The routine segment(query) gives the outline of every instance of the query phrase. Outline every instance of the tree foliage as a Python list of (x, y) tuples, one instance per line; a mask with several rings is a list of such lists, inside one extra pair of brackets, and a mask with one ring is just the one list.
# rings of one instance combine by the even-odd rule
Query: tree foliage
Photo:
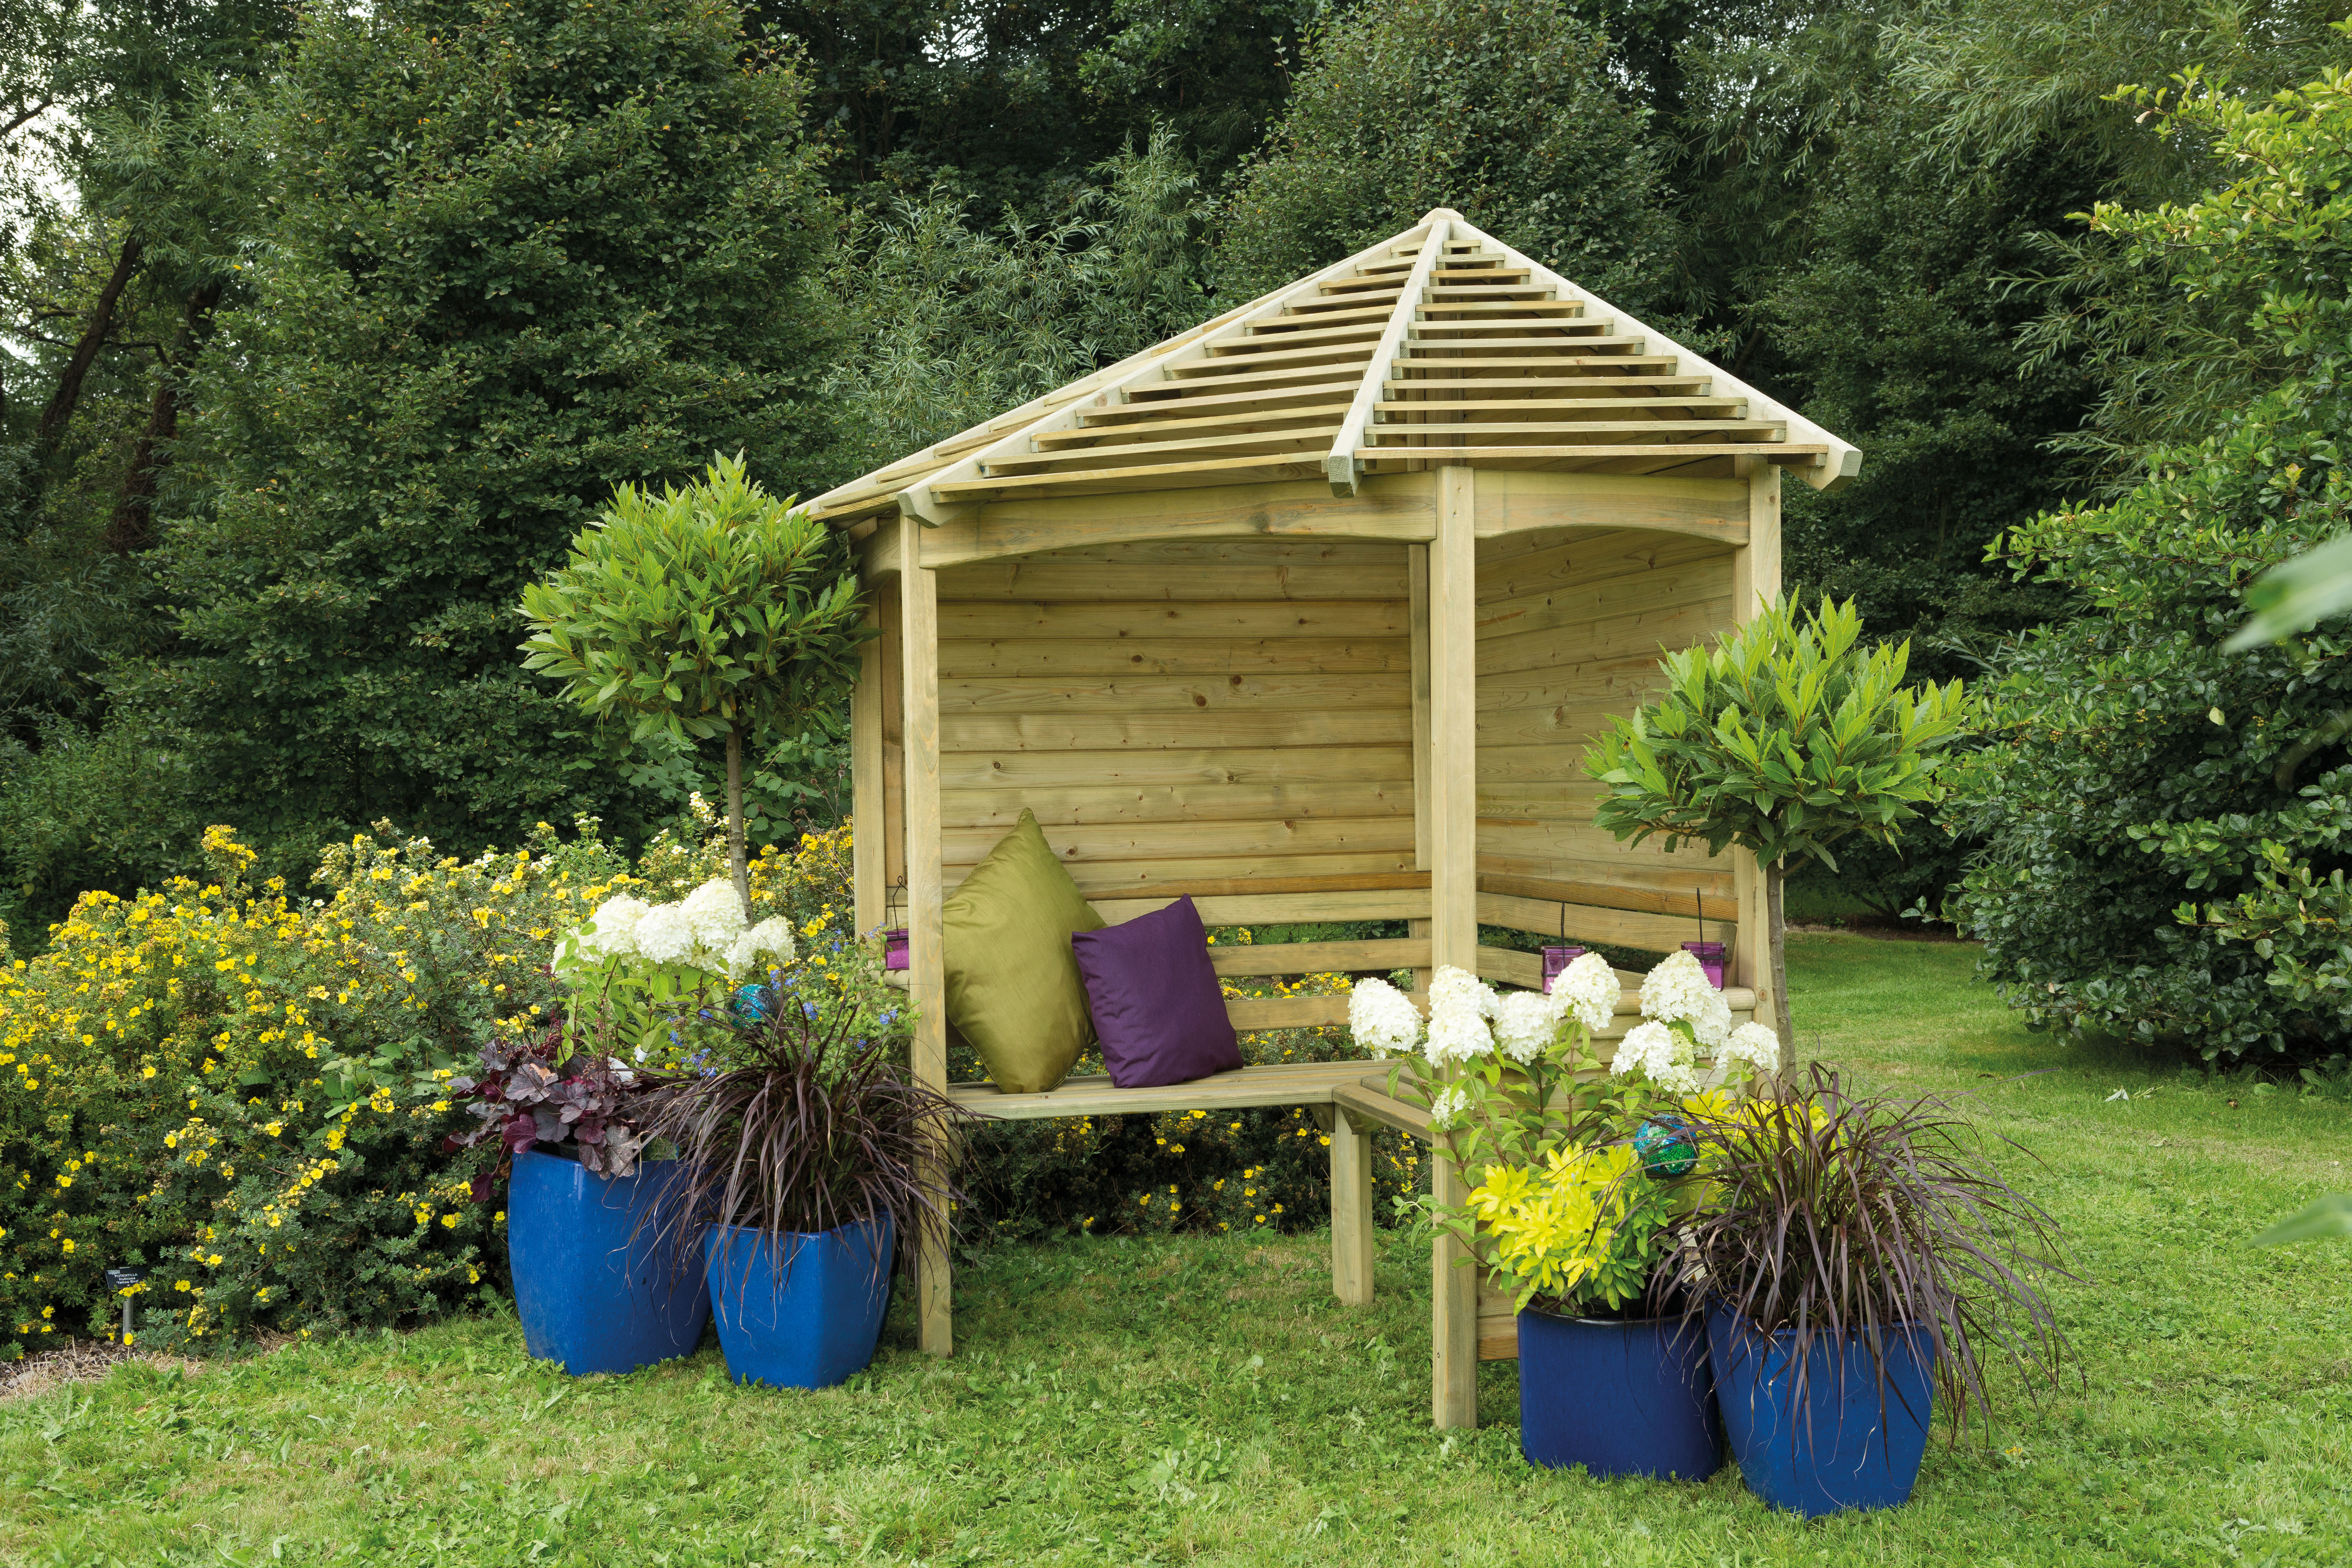
[(180, 645), (171, 655), (116, 670), (114, 720), (184, 759), (203, 812), (242, 816), (289, 853), (382, 816), (458, 843), (516, 836), (534, 821), (625, 805), (565, 705), (537, 687), (513, 657), (517, 597), (618, 481), (681, 474), (715, 448), (745, 449), (755, 473), (792, 466), (822, 426), (803, 402), (824, 340), (809, 284), (834, 222), (800, 119), (805, 85), (789, 59), (749, 49), (730, 12), (645, 1), (593, 9), (550, 3), (409, 7), (378, 17), (315, 13), (285, 75), (250, 106), (252, 139), (268, 151), (268, 225), (251, 248), (252, 301), (227, 313), (195, 379), (199, 408), (186, 439), (206, 482), (150, 555)]
[(1243, 167), (1220, 214), (1219, 286), (1236, 302), (1337, 260), (1411, 225), (1432, 207), (1452, 207), (1496, 237), (1631, 310), (1656, 298), (1658, 278), (1670, 268), (1676, 232), (1661, 202), (1664, 158), (1643, 111), (1615, 91), (1606, 39), (1556, 0), (1368, 0), (1312, 34), (1292, 97), (1264, 149)]
[(1890, 845), (1944, 795), (1939, 765), (1968, 716), (1962, 683), (1906, 688), (1908, 646), (1860, 644), (1862, 623), (1851, 602), (1802, 613), (1783, 597), (1709, 646), (1684, 649), (1660, 660), (1664, 685), (1649, 702), (1599, 733), (1587, 753), (1586, 771), (1609, 789), (1595, 813), (1599, 826), (1634, 843), (1663, 835), (1670, 850), (1685, 841), (1705, 844), (1711, 857), (1734, 845), (1752, 852), (1765, 870), (1767, 915), (1780, 1038), (1793, 1042), (1783, 960), (1782, 877), (1811, 859), (1835, 868), (1837, 845), (1852, 837)]
[(533, 634), (522, 646), (527, 668), (562, 682), (562, 696), (600, 719), (626, 718), (633, 744), (665, 730), (676, 742), (722, 736), (727, 744), (730, 867), (748, 915), (742, 786), (743, 747), (793, 727), (849, 683), (863, 608), (856, 581), (825, 527), (749, 481), (741, 459), (720, 457), (701, 483), (660, 493), (627, 484), (574, 543), (562, 569), (524, 588), (520, 603)]
[(2163, 105), (2189, 132), (2211, 138), (2242, 176), (2202, 199), (2144, 210), (2102, 205), (2096, 224), (2147, 263), (2166, 268), (2181, 296), (2253, 297), (2246, 325), (2290, 371), (2206, 438), (2156, 453), (2145, 480), (2111, 505), (2060, 509), (2015, 530), (2005, 546), (2011, 563), (2079, 593), (2092, 612), (2030, 637), (1994, 694), (1995, 736), (1961, 771), (1958, 799), (1990, 843), (1956, 900), (1956, 915), (1987, 942), (1987, 970), (2036, 1024), (2189, 1043), (2210, 1058), (2310, 1059), (2341, 1052), (2352, 1034), (2352, 898), (2343, 882), (2352, 854), (2352, 764), (2343, 755), (2352, 697), (2344, 618), (2246, 653), (2223, 647), (2245, 618), (2245, 585), (2264, 569), (2345, 530), (2352, 495), (2339, 445), (2352, 411), (2342, 381), (2352, 358), (2352, 218), (2330, 195), (2352, 175), (2352, 76), (2336, 71), (2263, 106), (2196, 91)]

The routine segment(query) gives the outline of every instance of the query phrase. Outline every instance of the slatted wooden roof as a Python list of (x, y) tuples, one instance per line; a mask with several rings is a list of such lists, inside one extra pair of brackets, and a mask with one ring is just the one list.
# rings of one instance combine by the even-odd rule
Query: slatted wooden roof
[(825, 493), (810, 503), (817, 516), (844, 524), (900, 509), (934, 522), (994, 500), (1328, 477), (1336, 493), (1350, 496), (1362, 477), (1448, 465), (1641, 474), (1723, 472), (1731, 458), (1762, 457), (1828, 489), (1859, 470), (1857, 449), (1443, 208), (1402, 234), (1041, 398)]

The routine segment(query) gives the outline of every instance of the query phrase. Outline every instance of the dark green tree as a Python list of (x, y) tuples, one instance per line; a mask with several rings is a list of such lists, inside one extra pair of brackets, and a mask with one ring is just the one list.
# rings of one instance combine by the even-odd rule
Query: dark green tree
[(2352, 497), (2339, 444), (2352, 416), (2352, 213), (2326, 194), (2352, 180), (2352, 74), (2336, 71), (2263, 106), (2193, 93), (2158, 110), (2213, 142), (2241, 177), (2200, 201), (2141, 210), (2103, 205), (2097, 226), (2139, 264), (2161, 268), (2181, 297), (2254, 298), (2242, 331), (2265, 341), (2286, 374), (2202, 438), (2153, 453), (2143, 480), (2110, 505), (2064, 507), (2016, 530), (2006, 542), (2010, 560), (2080, 595), (2088, 612), (2029, 637), (1992, 694), (1993, 739), (1958, 772), (1953, 804), (1989, 844), (1952, 906), (1959, 923), (1986, 942), (1985, 969), (2034, 1024), (2187, 1047), (2209, 1058), (2314, 1062), (2352, 1047), (2352, 682), (2344, 616), (2243, 652), (2225, 646), (2246, 620), (2246, 587), (2265, 570), (2346, 530)]
[(1664, 205), (1664, 156), (1642, 110), (1619, 96), (1606, 39), (1554, 0), (1366, 0), (1313, 34), (1291, 100), (1263, 150), (1243, 167), (1220, 213), (1218, 281), (1228, 298), (1242, 299), (1344, 257), (1443, 205), (1623, 308), (1640, 310), (1657, 301), (1673, 263), (1675, 231)]
[(199, 372), (182, 459), (203, 475), (201, 503), (166, 520), (152, 560), (180, 647), (114, 673), (115, 720), (186, 765), (186, 820), (236, 820), (297, 863), (321, 839), (385, 816), (458, 848), (519, 839), (535, 819), (631, 808), (566, 705), (515, 663), (520, 586), (550, 567), (615, 485), (696, 472), (713, 449), (744, 450), (755, 476), (802, 464), (824, 426), (803, 390), (824, 344), (810, 281), (835, 223), (801, 117), (806, 83), (790, 58), (748, 47), (733, 9), (643, 0), (595, 7), (534, 3), (402, 5), (363, 16), (312, 13), (288, 69), (248, 110), (253, 143), (267, 153), (268, 222), (247, 263), (253, 302), (226, 313)]

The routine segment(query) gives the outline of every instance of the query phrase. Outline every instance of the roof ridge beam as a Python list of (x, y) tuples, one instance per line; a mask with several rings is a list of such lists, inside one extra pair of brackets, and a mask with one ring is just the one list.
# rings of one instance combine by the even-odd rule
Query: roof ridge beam
[(1390, 371), (1402, 355), (1402, 347), (1452, 231), (1452, 217), (1433, 213), (1420, 251), (1373, 353), (1348, 414), (1335, 437), (1324, 465), (1334, 496), (1351, 499), (1357, 492), (1359, 473), (1358, 448), (1366, 444), (1365, 431)]

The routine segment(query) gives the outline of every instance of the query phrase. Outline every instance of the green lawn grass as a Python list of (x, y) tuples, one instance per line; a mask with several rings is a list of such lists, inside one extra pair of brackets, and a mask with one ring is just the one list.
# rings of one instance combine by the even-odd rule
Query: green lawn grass
[(1801, 1046), (1874, 1087), (1974, 1095), (1983, 1124), (2024, 1144), (2007, 1172), (2065, 1224), (2082, 1281), (2053, 1291), (2080, 1362), (2064, 1389), (2029, 1404), (2013, 1382), (1992, 1442), (1933, 1447), (1911, 1506), (1807, 1523), (1764, 1510), (1728, 1470), (1706, 1485), (1609, 1483), (1528, 1468), (1516, 1450), (1516, 1364), (1483, 1369), (1481, 1431), (1439, 1435), (1428, 1426), (1427, 1252), (1386, 1249), (1372, 1307), (1344, 1310), (1330, 1300), (1321, 1238), (1087, 1240), (1000, 1248), (958, 1279), (959, 1355), (944, 1363), (918, 1355), (901, 1307), (869, 1372), (818, 1394), (734, 1389), (715, 1350), (628, 1377), (570, 1380), (526, 1361), (511, 1318), (454, 1322), (413, 1334), (300, 1345), (183, 1375), (143, 1366), (0, 1406), (0, 1558), (11, 1563), (1195, 1563), (1668, 1565), (2339, 1563), (2352, 1561), (2352, 1246), (2248, 1250), (2244, 1237), (2323, 1191), (2352, 1184), (2352, 1106), (2061, 1047), (2022, 1031), (1971, 974), (1972, 949), (1821, 934), (1790, 943)]

